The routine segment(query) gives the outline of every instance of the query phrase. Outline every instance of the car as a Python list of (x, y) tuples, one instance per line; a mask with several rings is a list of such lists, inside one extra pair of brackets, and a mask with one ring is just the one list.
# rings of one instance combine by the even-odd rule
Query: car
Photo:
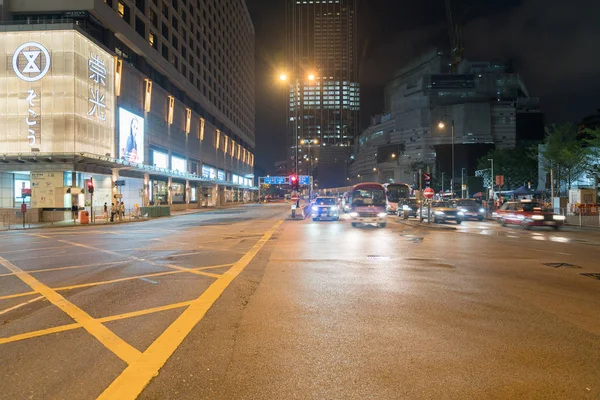
[[(410, 217), (418, 217), (420, 206), (421, 208), (421, 201), (415, 198), (409, 198), (411, 199), (406, 199), (399, 203), (397, 213), (398, 216), (407, 218)], [(405, 214), (405, 210), (407, 213)]]
[(558, 215), (549, 210), (545, 210), (542, 204), (534, 201), (511, 201), (503, 204), (498, 210), (493, 213), (493, 218), (499, 222), (502, 226), (511, 225), (519, 225), (526, 229), (536, 226), (546, 226), (551, 227), (557, 230), (563, 224), (566, 217), (562, 215)]
[[(437, 223), (449, 221), (454, 221), (458, 224), (461, 224), (464, 218), (464, 213), (459, 209), (454, 207), (447, 201), (435, 201), (431, 203), (431, 218), (434, 223)], [(428, 207), (424, 205), (422, 209), (422, 219), (428, 219)]]
[(329, 196), (318, 196), (314, 201), (311, 206), (310, 210), (310, 214), (313, 220), (316, 221), (324, 219), (339, 220), (340, 213), (336, 198)]
[(485, 210), (480, 203), (475, 200), (471, 199), (456, 199), (451, 202), (452, 205), (462, 211), (464, 215), (464, 220), (475, 219), (479, 221), (483, 221), (485, 214)]

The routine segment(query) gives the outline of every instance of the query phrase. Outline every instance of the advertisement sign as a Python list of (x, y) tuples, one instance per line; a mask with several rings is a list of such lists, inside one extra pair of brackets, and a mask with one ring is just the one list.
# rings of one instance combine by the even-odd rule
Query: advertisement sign
[(103, 155), (107, 153), (114, 154), (114, 57), (80, 33), (70, 30), (0, 32), (0, 55), (5, 59), (0, 64), (0, 115), (0, 141), (3, 145), (3, 153), (54, 152), (66, 153), (75, 152), (84, 152)]
[(168, 154), (164, 153), (154, 150), (152, 150), (153, 159), (153, 163), (155, 167), (161, 168), (168, 169)]
[(174, 171), (186, 172), (186, 161), (185, 159), (174, 156), (172, 156), (171, 159), (171, 169)]
[(218, 170), (218, 180), (223, 181), (225, 180), (225, 171), (223, 170)]
[(210, 179), (210, 167), (206, 165), (202, 165), (202, 177), (206, 179)]
[(119, 157), (120, 159), (134, 163), (143, 163), (144, 159), (144, 119), (141, 117), (123, 108), (119, 108)]
[[(64, 184), (64, 177), (62, 172), (31, 172), (30, 179), (32, 191), (31, 198), (31, 204), (32, 208), (50, 208), (57, 207), (60, 203), (63, 192), (62, 191)], [(59, 198), (57, 202), (57, 197)]]

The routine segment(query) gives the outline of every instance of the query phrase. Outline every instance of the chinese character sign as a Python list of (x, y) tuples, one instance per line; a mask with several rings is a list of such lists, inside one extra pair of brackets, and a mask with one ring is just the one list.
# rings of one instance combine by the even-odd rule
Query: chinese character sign
[(0, 139), (4, 154), (24, 153), (28, 152), (65, 153), (82, 152), (101, 155), (109, 153), (115, 156), (115, 127), (114, 58), (101, 47), (77, 31), (68, 29), (52, 31), (24, 31), (0, 32), (0, 57), (5, 57), (5, 61), (0, 63), (0, 115)]

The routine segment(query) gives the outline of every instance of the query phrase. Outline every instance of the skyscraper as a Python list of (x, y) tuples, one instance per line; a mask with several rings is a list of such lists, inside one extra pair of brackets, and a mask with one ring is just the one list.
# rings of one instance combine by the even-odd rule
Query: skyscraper
[(289, 111), (287, 131), (288, 159), (291, 171), (296, 169), (301, 174), (312, 174), (320, 187), (330, 187), (345, 183), (350, 150), (354, 139), (359, 134), (359, 104), (360, 92), (357, 63), (357, 0), (315, 0), (311, 1), (287, 0), (287, 49), (291, 80), (289, 96)]

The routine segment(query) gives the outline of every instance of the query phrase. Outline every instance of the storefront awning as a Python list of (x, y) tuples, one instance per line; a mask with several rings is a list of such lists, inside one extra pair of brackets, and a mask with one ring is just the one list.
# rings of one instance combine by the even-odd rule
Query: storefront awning
[(200, 176), (194, 173), (190, 173), (171, 170), (143, 164), (132, 163), (124, 160), (116, 159), (109, 156), (101, 156), (88, 153), (30, 153), (26, 154), (0, 154), (0, 172), (4, 171), (8, 172), (31, 171), (43, 171), (49, 169), (56, 170), (62, 168), (88, 172), (92, 170), (104, 169), (108, 171), (115, 169), (122, 171), (135, 172), (143, 174), (147, 173), (156, 176), (161, 176), (168, 178), (182, 179), (208, 185), (219, 185), (251, 190), (257, 190), (259, 188), (242, 185), (238, 183), (229, 182)]

